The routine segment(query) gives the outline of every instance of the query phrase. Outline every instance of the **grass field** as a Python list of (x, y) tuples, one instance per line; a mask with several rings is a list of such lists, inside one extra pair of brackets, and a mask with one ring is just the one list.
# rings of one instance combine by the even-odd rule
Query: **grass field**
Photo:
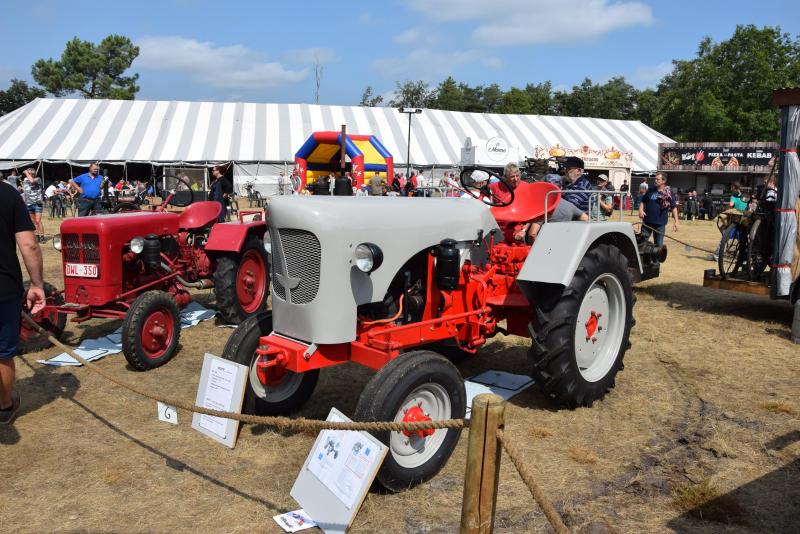
[[(572, 530), (584, 532), (796, 532), (800, 508), (800, 348), (789, 341), (792, 310), (788, 303), (701, 287), (703, 270), (714, 267), (703, 252), (672, 244), (661, 277), (638, 285), (632, 344), (614, 390), (590, 409), (554, 410), (534, 387), (512, 399), (506, 411), (507, 432), (527, 457), (541, 485)], [(14, 427), (0, 427), (0, 526), (7, 532), (281, 532), (270, 517), (298, 507), (288, 493), (315, 436), (301, 433), (280, 434), (261, 426), (243, 426), (236, 448), (230, 451), (191, 429), (189, 414), (181, 413), (179, 427), (157, 421), (155, 403), (120, 389), (86, 369), (44, 367), (35, 361), (60, 351), (51, 349), (17, 359), (18, 387), (24, 404)], [(429, 483), (397, 495), (370, 493), (356, 519), (351, 532), (456, 532), (459, 522), (466, 448), (466, 431), (446, 468)], [(167, 366), (142, 374), (129, 370), (122, 355), (106, 358), (100, 365), (151, 390), (194, 400), (203, 352), (220, 354), (230, 332), (209, 321), (182, 333), (180, 353)], [(507, 457), (503, 459), (495, 525), (497, 532), (543, 532), (551, 530)], [(323, 419), (332, 405), (350, 414), (371, 372), (354, 364), (324, 370), (315, 394), (300, 415)], [(491, 368), (525, 374), (528, 343), (524, 338), (497, 336), (473, 359), (459, 366), (465, 377)], [(712, 222), (684, 222), (677, 237), (713, 250), (719, 235)], [(120, 322), (95, 320), (82, 325), (69, 325), (66, 339), (70, 344), (114, 330)], [(49, 244), (44, 246), (47, 280), (61, 288), (60, 257)], [(201, 292), (196, 298), (213, 307), (213, 295)], [(57, 231), (58, 221), (45, 220), (49, 235)]]

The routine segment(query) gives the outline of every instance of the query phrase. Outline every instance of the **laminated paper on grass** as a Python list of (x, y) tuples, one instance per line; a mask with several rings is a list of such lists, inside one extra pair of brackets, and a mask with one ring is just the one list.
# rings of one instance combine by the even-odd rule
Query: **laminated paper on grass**
[[(111, 334), (95, 339), (84, 340), (74, 351), (80, 356), (89, 361), (95, 361), (109, 355), (116, 354), (122, 351), (121, 334), (121, 326)], [(216, 311), (204, 307), (194, 300), (180, 312), (181, 328), (185, 329), (195, 326), (201, 322), (212, 318), (216, 315)], [(36, 360), (40, 363), (55, 366), (80, 366), (81, 364), (65, 352), (46, 360)]]

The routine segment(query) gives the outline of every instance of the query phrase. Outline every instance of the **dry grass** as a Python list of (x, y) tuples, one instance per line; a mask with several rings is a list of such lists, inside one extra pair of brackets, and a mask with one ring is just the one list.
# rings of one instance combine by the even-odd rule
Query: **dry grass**
[(769, 412), (776, 413), (780, 413), (792, 415), (796, 415), (796, 411), (788, 402), (774, 401), (764, 403), (760, 406), (765, 410)]
[(583, 465), (592, 465), (597, 463), (598, 457), (596, 453), (587, 447), (581, 446), (573, 446), (568, 449), (569, 456), (576, 462)]
[(705, 504), (721, 495), (721, 491), (716, 487), (707, 479), (703, 479), (700, 483), (680, 487), (674, 492), (673, 499), (673, 503), (676, 508), (683, 511), (688, 511)]
[[(534, 387), (511, 399), (506, 411), (506, 432), (536, 472), (538, 482), (574, 531), (594, 532), (597, 525), (609, 525), (618, 532), (719, 531), (708, 506), (731, 513), (736, 523), (760, 532), (794, 531), (800, 511), (800, 422), (795, 411), (776, 415), (763, 406), (797, 397), (798, 348), (789, 341), (792, 308), (785, 302), (702, 288), (702, 270), (713, 266), (702, 253), (673, 246), (660, 278), (638, 285), (632, 344), (614, 389), (591, 409), (555, 410)], [(299, 507), (288, 493), (315, 436), (305, 434), (280, 434), (263, 427), (244, 425), (235, 449), (226, 449), (191, 429), (189, 414), (181, 413), (178, 427), (157, 422), (155, 404), (118, 389), (86, 369), (42, 367), (34, 361), (57, 353), (53, 348), (18, 359), (18, 386), (24, 404), (14, 427), (0, 427), (0, 445), (5, 457), (0, 464), (0, 524), (8, 532), (280, 532), (270, 516)], [(369, 494), (355, 521), (352, 532), (453, 532), (458, 529), (466, 447), (465, 431), (451, 460), (431, 482), (397, 495)], [(127, 369), (122, 355), (106, 358), (99, 365), (152, 391), (194, 400), (203, 352), (220, 353), (230, 332), (208, 321), (183, 333), (179, 355), (165, 367), (142, 374)], [(495, 531), (505, 533), (549, 531), (546, 522), (511, 463), (503, 457)], [(332, 405), (350, 414), (372, 372), (353, 364), (324, 370), (313, 397), (298, 415), (323, 419)], [(477, 356), (459, 365), (464, 377), (491, 369), (525, 374), (527, 342), (523, 338), (497, 336)], [(682, 224), (678, 237), (711, 249), (720, 235), (710, 222)], [(68, 327), (68, 343), (115, 329), (119, 322), (98, 320)], [(46, 278), (61, 287), (59, 259), (48, 243), (45, 248)], [(571, 457), (571, 447), (587, 446), (599, 460), (588, 468)], [(700, 498), (711, 490), (681, 490), (707, 481), (720, 495), (702, 504)], [(196, 297), (204, 304), (213, 305), (210, 293)], [(680, 494), (687, 507), (676, 508), (674, 500)], [(45, 221), (50, 234), (57, 225)]]

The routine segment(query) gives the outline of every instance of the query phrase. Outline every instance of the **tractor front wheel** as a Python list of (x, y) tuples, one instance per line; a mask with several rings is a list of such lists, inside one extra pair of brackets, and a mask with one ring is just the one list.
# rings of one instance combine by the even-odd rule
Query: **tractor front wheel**
[(529, 355), (532, 366), (532, 376), (544, 393), (557, 403), (568, 407), (591, 406), (594, 401), (603, 397), (609, 389), (614, 387), (616, 374), (623, 368), (623, 358), (628, 346), (634, 299), (631, 280), (627, 267), (627, 259), (618, 248), (604, 244), (589, 250), (582, 260), (569, 286), (559, 295), (544, 295), (536, 302), (533, 329), (535, 333)]
[[(34, 321), (53, 337), (57, 339), (61, 336), (66, 325), (66, 314), (58, 312), (53, 307), (64, 304), (64, 298), (53, 285), (45, 282), (44, 287), (46, 302), (46, 307), (31, 317)], [(21, 319), (18, 349), (19, 355), (44, 349), (51, 345), (50, 341), (31, 326), (25, 319)], [(27, 293), (30, 283), (26, 281), (24, 285), (25, 295)]]
[(229, 339), (223, 351), (222, 358), (247, 366), (249, 370), (243, 409), (244, 413), (256, 415), (284, 415), (301, 407), (309, 398), (313, 392), (319, 377), (319, 369), (302, 373), (296, 373), (277, 367), (270, 367), (260, 372), (256, 365), (260, 356), (256, 352), (260, 337), (269, 335), (272, 331), (272, 311), (264, 311), (250, 317), (239, 325)]
[[(389, 421), (402, 422), (440, 420), (464, 417), (466, 412), (466, 397), (464, 381), (456, 367), (442, 355), (428, 351), (414, 351), (402, 354), (383, 367), (374, 375), (361, 394), (353, 418), (358, 421)], [(459, 439), (461, 429), (439, 429), (408, 432), (377, 431), (372, 434), (390, 449), (377, 475), (377, 482), (390, 491), (398, 492), (430, 479), (438, 473), (447, 462)]]
[(229, 324), (239, 324), (248, 317), (266, 309), (267, 299), (269, 295), (269, 279), (268, 258), (265, 250), (262, 241), (252, 234), (247, 238), (239, 254), (229, 254), (219, 258), (214, 274), (214, 288), (217, 304), (217, 309), (223, 321)]
[(133, 368), (139, 371), (150, 370), (165, 364), (175, 356), (179, 342), (181, 325), (178, 306), (168, 293), (162, 291), (155, 290), (142, 293), (132, 304), (123, 322), (122, 329), (122, 347), (125, 358)]

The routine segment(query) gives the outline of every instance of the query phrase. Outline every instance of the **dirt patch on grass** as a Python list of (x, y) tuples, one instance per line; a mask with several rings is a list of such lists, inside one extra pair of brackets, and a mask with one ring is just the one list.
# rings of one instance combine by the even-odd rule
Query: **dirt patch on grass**
[[(506, 412), (506, 433), (532, 467), (540, 484), (573, 531), (591, 532), (719, 531), (721, 526), (703, 506), (733, 514), (737, 531), (793, 532), (800, 509), (800, 424), (794, 404), (800, 367), (797, 346), (788, 341), (792, 308), (785, 302), (702, 288), (702, 270), (715, 266), (697, 252), (674, 246), (659, 278), (638, 285), (632, 344), (614, 389), (591, 409), (555, 410), (534, 387), (511, 399)], [(277, 433), (267, 427), (244, 425), (235, 449), (228, 450), (190, 429), (190, 414), (180, 413), (180, 426), (157, 422), (155, 404), (120, 389), (84, 369), (43, 367), (34, 361), (59, 352), (51, 349), (18, 359), (18, 385), (24, 402), (16, 425), (0, 428), (0, 445), (5, 455), (0, 467), (0, 525), (12, 532), (280, 532), (270, 516), (299, 507), (288, 493), (315, 436), (302, 433)], [(467, 436), (465, 431), (453, 456), (441, 473), (428, 483), (397, 495), (369, 493), (351, 531), (355, 532), (451, 532), (458, 531)], [(203, 352), (220, 353), (231, 331), (208, 321), (182, 333), (180, 354), (168, 365), (147, 373), (132, 372), (121, 355), (105, 358), (101, 366), (151, 390), (194, 400)], [(497, 508), (496, 532), (545, 532), (550, 528), (511, 463), (503, 458)], [(333, 405), (350, 415), (372, 371), (349, 364), (324, 370), (314, 395), (298, 415), (323, 419)], [(491, 369), (526, 374), (528, 340), (500, 335), (458, 367), (465, 377)], [(682, 224), (679, 237), (709, 249), (715, 247), (719, 234), (711, 222)], [(120, 322), (97, 320), (67, 327), (70, 344), (114, 330)], [(44, 248), (47, 279), (62, 288), (59, 258), (48, 242)], [(595, 455), (596, 463), (579, 465), (570, 452), (583, 446)], [(198, 301), (213, 306), (211, 293), (197, 293)], [(713, 504), (729, 495), (734, 504)], [(58, 226), (46, 219), (50, 234)], [(678, 495), (686, 504), (675, 508)]]

